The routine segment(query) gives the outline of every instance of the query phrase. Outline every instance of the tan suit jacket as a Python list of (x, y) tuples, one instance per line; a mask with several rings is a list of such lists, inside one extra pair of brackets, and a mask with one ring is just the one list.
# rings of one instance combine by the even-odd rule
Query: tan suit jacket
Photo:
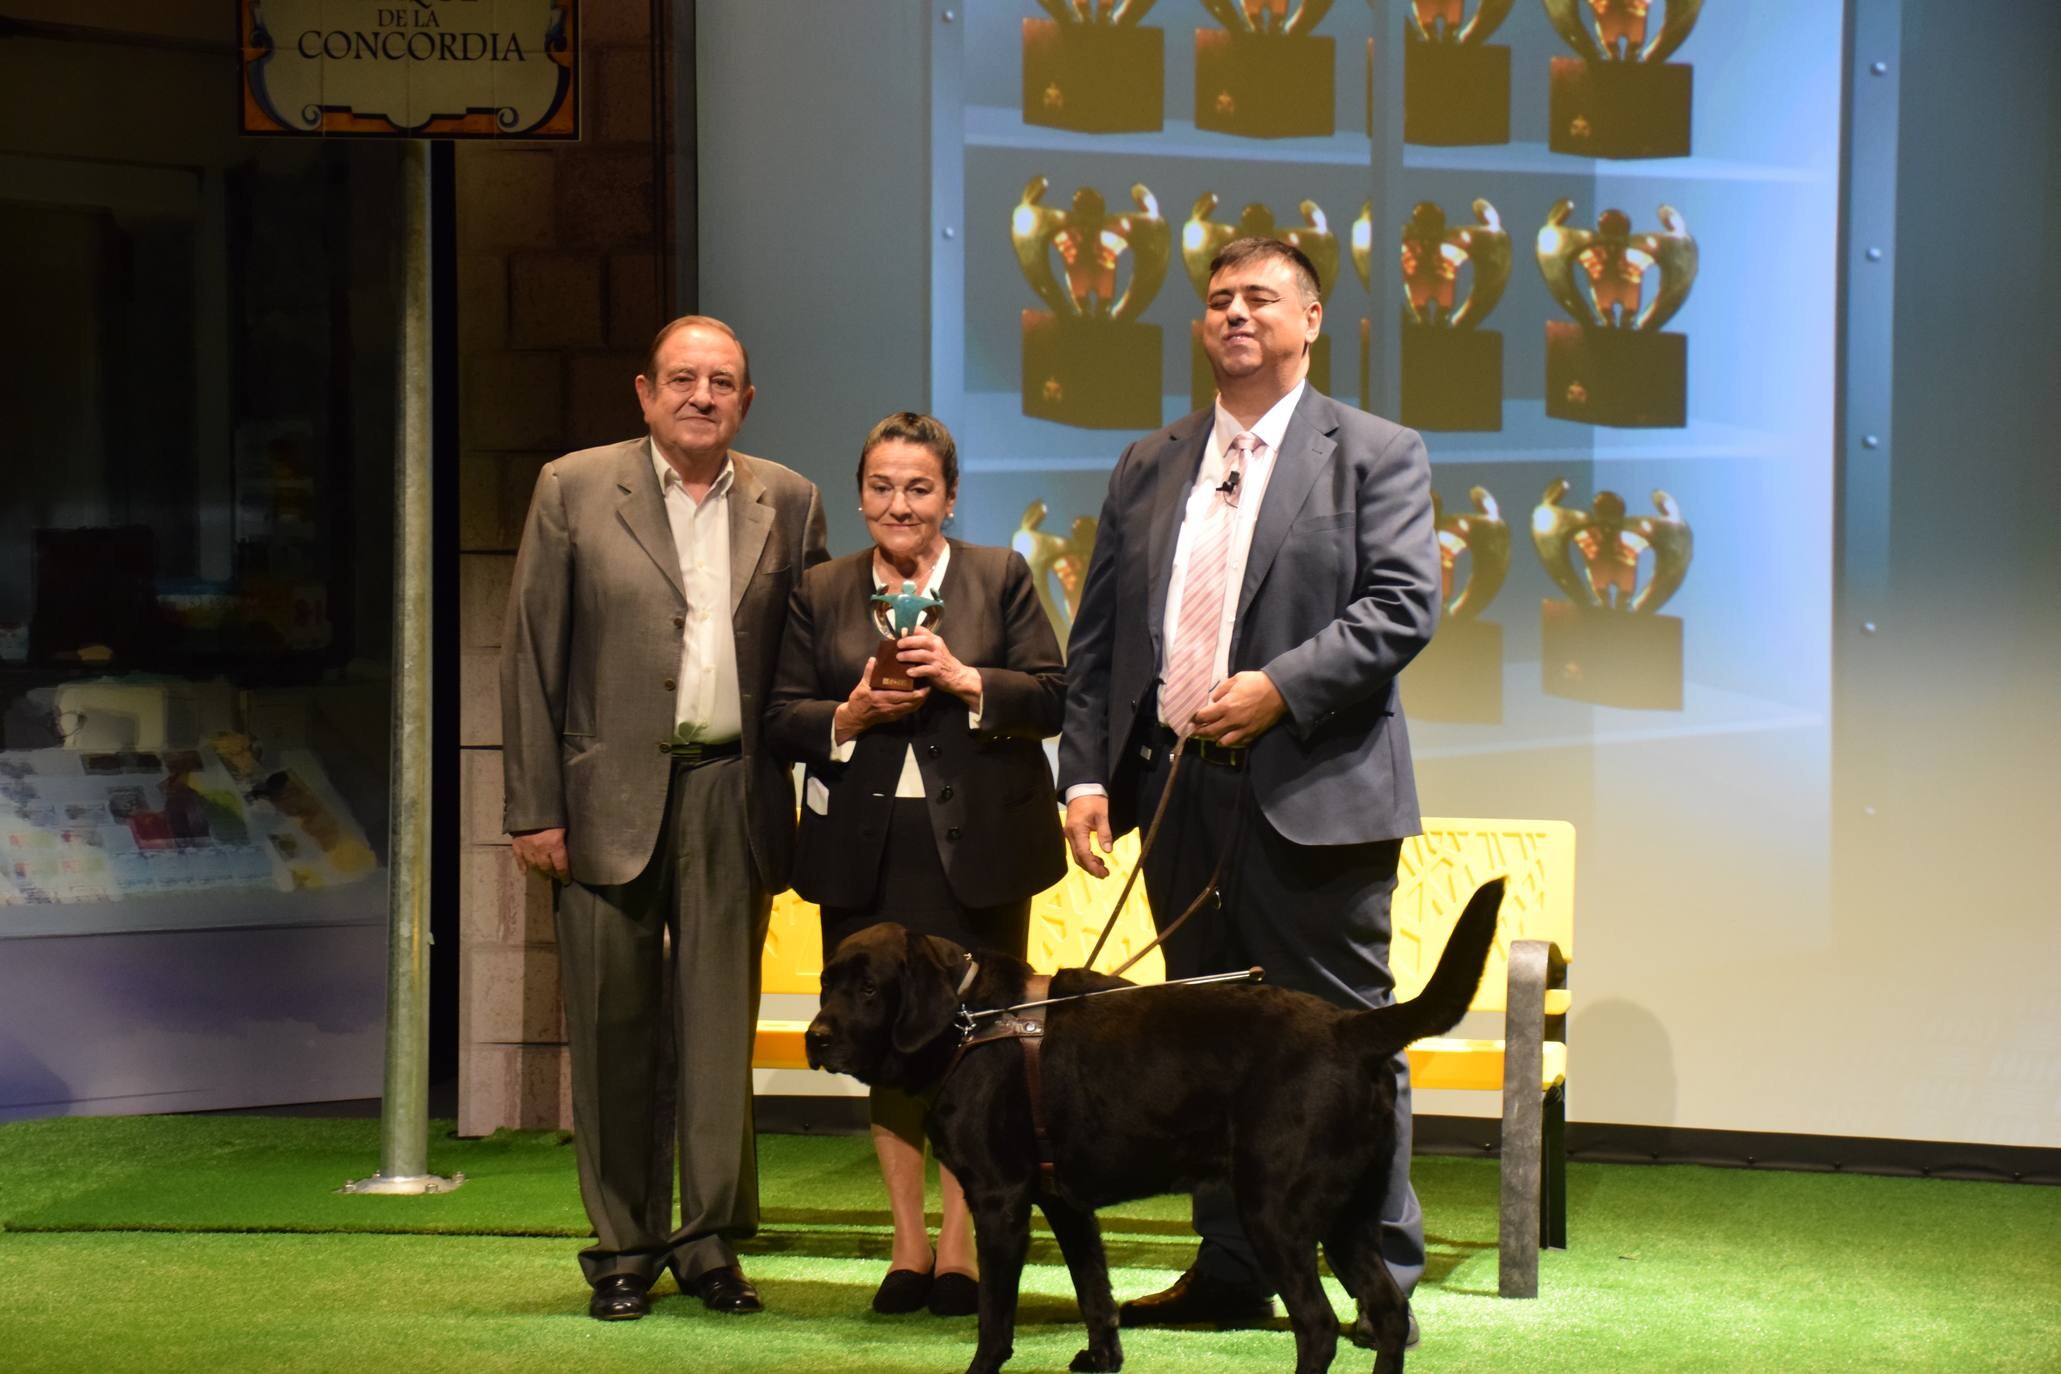
[[(643, 870), (655, 850), (673, 763), (660, 746), (671, 738), (686, 605), (675, 545), (645, 438), (569, 454), (542, 468), (515, 567), (501, 665), (506, 830), (513, 833), (563, 826), (573, 880), (592, 885), (624, 884)], [(762, 743), (761, 719), (773, 682), (788, 599), (804, 568), (828, 559), (824, 516), (816, 486), (779, 464), (732, 452), (735, 475), (729, 501), (731, 618), (736, 652), (751, 847), (759, 878), (769, 893), (787, 888), (794, 846), (794, 794), (785, 768)]]

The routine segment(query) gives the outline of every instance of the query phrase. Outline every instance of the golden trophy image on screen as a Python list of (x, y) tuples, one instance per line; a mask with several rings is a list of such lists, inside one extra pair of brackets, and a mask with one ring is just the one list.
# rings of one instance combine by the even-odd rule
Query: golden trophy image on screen
[(1515, 0), (1474, 0), (1474, 14), (1467, 16), (1469, 0), (1406, 0), (1404, 34), (1404, 142), (1428, 146), (1498, 145), (1509, 142), (1510, 88), (1510, 49), (1486, 43), (1508, 15)]
[[(1432, 202), (1417, 203), (1402, 230), (1400, 260), (1404, 286), (1400, 340), (1401, 374), (1400, 422), (1420, 430), (1493, 431), (1502, 429), (1502, 335), (1478, 328), (1500, 301), (1510, 276), (1513, 251), (1494, 204), (1482, 198), (1471, 202), (1475, 224), (1450, 228), (1443, 208)], [(1467, 293), (1455, 303), (1462, 268), (1470, 273)]]
[[(1372, 292), (1372, 204), (1370, 200), (1363, 203), (1361, 210), (1351, 226), (1349, 255), (1362, 290)], [(1371, 317), (1362, 314), (1358, 322), (1358, 405), (1361, 410), (1372, 411), (1372, 354)]]
[(1654, 516), (1627, 516), (1624, 499), (1613, 491), (1598, 490), (1588, 511), (1561, 506), (1570, 484), (1559, 478), (1548, 485), (1533, 515), (1533, 544), (1549, 576), (1569, 596), (1567, 601), (1548, 599), (1541, 604), (1541, 679), (1547, 694), (1594, 704), (1633, 709), (1681, 710), (1683, 690), (1683, 624), (1679, 618), (1658, 613), (1684, 581), (1693, 553), (1693, 535), (1677, 503), (1665, 490), (1653, 490)]
[(1097, 516), (1076, 516), (1066, 537), (1043, 529), (1050, 510), (1042, 498), (1031, 501), (1009, 546), (1028, 563), (1037, 595), (1064, 653), (1080, 600), (1099, 525)]
[(1503, 625), (1480, 618), (1505, 583), (1511, 562), (1510, 532), (1494, 495), (1478, 484), (1468, 491), (1472, 512), (1449, 513), (1436, 489), (1433, 493), (1436, 537), (1440, 557), (1443, 611), (1435, 636), (1404, 672), (1401, 684), (1411, 718), (1442, 723), (1497, 724), (1502, 720)]
[(1092, 133), (1159, 132), (1164, 124), (1164, 32), (1138, 26), (1156, 0), (1037, 0), (1051, 18), (1025, 18), (1022, 23), (1022, 118), (1026, 124)]
[(1327, 0), (1272, 0), (1200, 0), (1204, 8), (1220, 27), (1195, 30), (1194, 121), (1196, 128), (1253, 138), (1328, 137), (1335, 131), (1334, 83), (1335, 41), (1312, 33), (1332, 7)]
[[(1537, 260), (1550, 294), (1573, 321), (1547, 321), (1545, 403), (1548, 416), (1594, 424), (1623, 427), (1683, 427), (1686, 423), (1687, 336), (1662, 332), (1690, 294), (1698, 268), (1698, 247), (1682, 216), (1670, 205), (1657, 207), (1662, 232), (1631, 233), (1629, 218), (1619, 209), (1604, 210), (1594, 231), (1567, 226), (1574, 202), (1564, 199), (1555, 204), (1537, 237)], [(1658, 272), (1659, 282), (1641, 308), (1649, 273)]]
[[(1664, 0), (1664, 15), (1658, 32), (1648, 36), (1652, 0), (1543, 0), (1551, 24), (1578, 56), (1551, 58), (1549, 97), (1549, 145), (1552, 151), (1612, 159), (1684, 157), (1692, 153), (1692, 67), (1665, 61), (1685, 42), (1697, 20), (1703, 0)], [(1593, 30), (1581, 12), (1585, 9), (1594, 21)]]
[[(1111, 215), (1101, 195), (1090, 186), (1076, 189), (1069, 210), (1059, 211), (1040, 204), (1049, 180), (1040, 175), (1028, 182), (1011, 219), (1011, 237), (1020, 271), (1048, 310), (1024, 310), (1021, 315), (1021, 395), (1024, 415), (1087, 428), (1150, 429), (1161, 423), (1161, 329), (1137, 320), (1163, 285), (1172, 250), (1170, 231), (1150, 190), (1141, 183), (1130, 188), (1136, 211)], [(1128, 281), (1118, 293), (1118, 267), (1128, 258)], [(1053, 269), (1056, 256), (1065, 280)]]
[[(1322, 208), (1313, 200), (1302, 200), (1298, 208), (1304, 222), (1300, 226), (1280, 228), (1270, 208), (1254, 202), (1244, 206), (1235, 225), (1210, 219), (1220, 201), (1214, 192), (1205, 192), (1196, 200), (1182, 232), (1181, 251), (1184, 266), (1199, 300), (1207, 301), (1211, 260), (1236, 238), (1254, 236), (1278, 239), (1300, 250), (1317, 270), (1320, 300), (1328, 301), (1336, 280), (1340, 259), (1338, 241)], [(1191, 404), (1196, 410), (1211, 405), (1215, 395), (1215, 383), (1202, 342), (1200, 320), (1191, 323)], [(1310, 349), (1309, 383), (1319, 391), (1331, 395), (1331, 336), (1321, 333)]]

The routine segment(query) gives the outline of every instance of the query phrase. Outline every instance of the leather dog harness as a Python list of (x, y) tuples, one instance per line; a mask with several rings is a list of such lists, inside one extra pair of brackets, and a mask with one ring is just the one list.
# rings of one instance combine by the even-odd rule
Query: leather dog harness
[[(944, 1075), (947, 1079), (969, 1049), (984, 1044), (1014, 1039), (1021, 1047), (1039, 1165), (1039, 1182), (1045, 1192), (1055, 1191), (1055, 1166), (1043, 1103), (1041, 1057), (1051, 976), (1033, 973), (1025, 982), (1026, 1004), (978, 1014), (986, 1024), (976, 1024), (976, 1014), (961, 1006), (959, 1020), (962, 1036)], [(958, 991), (962, 998), (979, 969), (969, 953), (967, 971)]]
[[(1025, 980), (1025, 1002), (1003, 1008), (974, 1011), (961, 1004), (956, 1020), (962, 1036), (939, 1082), (947, 1081), (969, 1050), (980, 1045), (1013, 1040), (1021, 1047), (1039, 1165), (1040, 1188), (1047, 1193), (1056, 1192), (1055, 1161), (1043, 1103), (1041, 1057), (1047, 1009), (1056, 1004), (1141, 989), (1132, 985), (1050, 998), (1051, 975), (1033, 973)], [(1165, 983), (1157, 986), (1186, 986), (1263, 980), (1263, 970), (1255, 967), (1240, 972), (1205, 976)], [(978, 974), (979, 966), (969, 951), (966, 970), (955, 993), (962, 1000)]]

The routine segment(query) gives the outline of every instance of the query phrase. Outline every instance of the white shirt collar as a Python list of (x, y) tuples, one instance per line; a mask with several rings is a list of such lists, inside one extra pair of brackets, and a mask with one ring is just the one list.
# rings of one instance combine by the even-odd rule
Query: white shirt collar
[[(659, 452), (654, 441), (647, 438), (647, 446), (655, 474), (659, 480), (662, 498), (670, 486), (677, 485), (684, 486), (679, 474)], [(730, 455), (726, 452), (720, 473), (712, 484), (705, 500), (727, 495), (734, 482), (735, 468)]]
[[(1287, 428), (1307, 386), (1306, 378), (1301, 380), (1259, 419), (1249, 430), (1266, 446), (1270, 455), (1278, 455)], [(1213, 450), (1219, 456), (1227, 450), (1231, 440), (1244, 430), (1224, 407), (1220, 397), (1215, 401), (1214, 414), (1215, 428)]]

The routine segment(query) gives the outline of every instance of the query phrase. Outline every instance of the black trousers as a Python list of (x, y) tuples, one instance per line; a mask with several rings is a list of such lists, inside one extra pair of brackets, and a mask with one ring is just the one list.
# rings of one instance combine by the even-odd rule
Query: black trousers
[(995, 949), (1021, 958), (1025, 957), (1031, 896), (989, 907), (963, 906), (951, 890), (924, 798), (896, 798), (893, 803), (888, 833), (870, 901), (856, 906), (826, 906), (822, 908), (823, 945), (826, 961), (842, 939), (877, 922), (894, 921), (916, 932), (941, 936), (972, 950)]
[[(1337, 846), (1304, 846), (1287, 841), (1266, 822), (1244, 770), (1184, 757), (1156, 842), (1144, 865), (1143, 879), (1156, 924), (1168, 926), (1196, 899), (1224, 856), (1220, 896), (1208, 902), (1162, 947), (1169, 979), (1263, 967), (1268, 982), (1315, 995), (1344, 1008), (1371, 1008), (1393, 1002), (1394, 981), (1388, 965), (1390, 900), (1395, 887), (1401, 840)], [(1406, 1296), (1422, 1276), (1425, 1260), (1422, 1213), (1409, 1180), (1412, 1135), (1408, 1059), (1397, 1055), (1397, 1147), (1382, 1210), (1382, 1252)], [(1202, 1240), (1195, 1267), (1216, 1277), (1243, 1284), (1265, 1284), (1228, 1189), (1207, 1188), (1195, 1194), (1194, 1225)], [(1167, 786), (1172, 742), (1152, 726), (1151, 760), (1140, 760), (1140, 824), (1147, 823)]]

